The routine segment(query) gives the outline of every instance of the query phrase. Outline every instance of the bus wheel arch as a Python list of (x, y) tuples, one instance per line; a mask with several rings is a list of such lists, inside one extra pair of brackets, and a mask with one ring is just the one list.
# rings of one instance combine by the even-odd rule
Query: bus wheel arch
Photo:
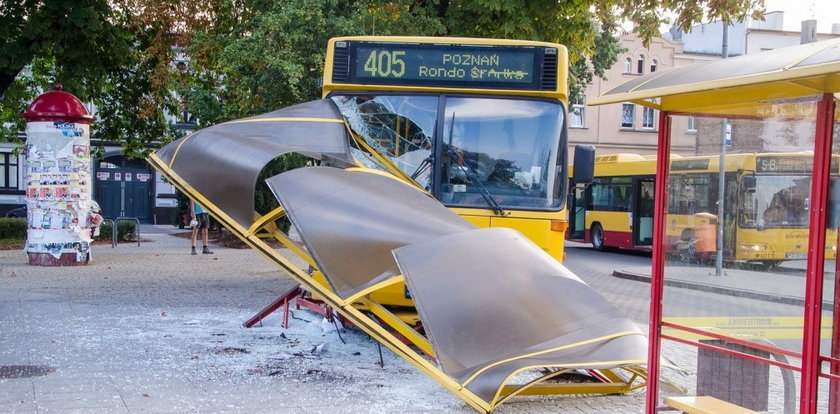
[(604, 251), (606, 248), (604, 240), (604, 233), (603, 228), (599, 222), (592, 223), (590, 230), (590, 241), (594, 249), (600, 251)]

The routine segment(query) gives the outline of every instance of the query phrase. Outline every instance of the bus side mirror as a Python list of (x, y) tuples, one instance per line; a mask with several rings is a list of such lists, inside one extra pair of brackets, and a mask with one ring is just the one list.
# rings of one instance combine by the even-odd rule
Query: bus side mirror
[(577, 185), (581, 184), (585, 186), (591, 184), (594, 178), (594, 166), (595, 150), (594, 146), (584, 145), (576, 145), (574, 153), (573, 175), (572, 179), (573, 185)]

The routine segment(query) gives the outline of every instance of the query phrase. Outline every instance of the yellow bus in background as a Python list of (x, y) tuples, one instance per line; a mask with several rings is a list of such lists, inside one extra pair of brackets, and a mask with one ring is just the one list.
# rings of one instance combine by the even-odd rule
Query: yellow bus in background
[[(759, 154), (731, 154), (725, 156), (724, 218), (723, 222), (724, 260), (774, 266), (786, 260), (803, 260), (807, 256), (813, 153), (763, 153)], [(573, 188), (570, 198), (570, 223), (568, 239), (590, 243), (597, 249), (620, 248), (648, 251), (652, 249), (654, 184), (656, 159), (633, 154), (615, 154), (595, 157), (594, 182), (590, 186)], [(670, 162), (668, 207), (665, 231), (671, 253), (687, 261), (713, 260), (717, 250), (719, 156), (699, 156), (695, 157), (673, 157)], [(834, 258), (836, 254), (836, 231), (828, 230), (826, 258)], [(837, 228), (839, 201), (830, 199), (829, 228)], [(836, 175), (840, 164), (835, 156), (830, 167)], [(840, 184), (834, 176), (832, 186)]]
[(359, 164), (388, 171), (424, 189), (453, 211), (480, 227), (509, 227), (520, 231), (556, 259), (562, 260), (567, 215), (565, 210), (567, 143), (568, 60), (566, 47), (558, 44), (529, 41), (457, 38), (385, 37), (336, 37), (328, 42), (322, 94), (333, 101), (350, 126), (355, 140), (353, 155)]

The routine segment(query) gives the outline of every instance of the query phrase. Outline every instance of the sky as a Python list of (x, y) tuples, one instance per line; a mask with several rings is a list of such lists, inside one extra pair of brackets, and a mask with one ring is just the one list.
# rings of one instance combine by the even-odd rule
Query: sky
[(817, 33), (831, 33), (831, 23), (840, 23), (840, 0), (765, 0), (765, 7), (767, 12), (776, 11), (784, 11), (784, 30), (799, 31), (801, 28), (801, 20), (817, 19)]

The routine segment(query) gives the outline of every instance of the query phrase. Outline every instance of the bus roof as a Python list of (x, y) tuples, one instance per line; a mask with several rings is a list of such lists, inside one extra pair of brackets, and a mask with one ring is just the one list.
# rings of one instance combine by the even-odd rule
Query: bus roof
[(766, 51), (760, 53), (678, 67), (668, 70), (651, 73), (627, 82), (588, 102), (592, 105), (626, 102), (632, 102), (659, 110), (673, 112), (731, 115), (757, 115), (762, 108), (774, 103), (784, 103), (801, 97), (840, 92), (840, 38), (824, 41)]

